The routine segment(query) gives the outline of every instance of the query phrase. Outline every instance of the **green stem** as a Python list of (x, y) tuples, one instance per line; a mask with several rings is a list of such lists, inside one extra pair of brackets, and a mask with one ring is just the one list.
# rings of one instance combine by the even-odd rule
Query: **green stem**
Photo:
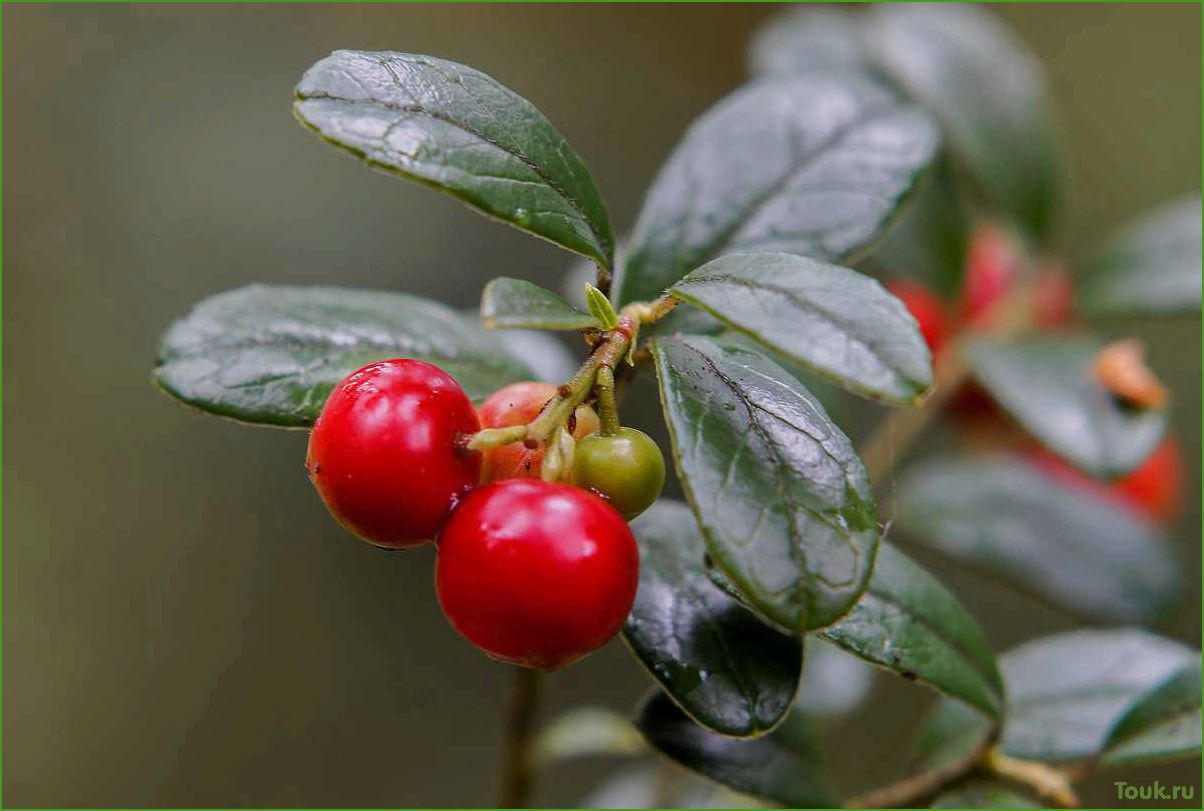
[(600, 435), (605, 436), (614, 436), (618, 434), (620, 426), (615, 394), (615, 384), (613, 370), (607, 366), (603, 366), (598, 369), (595, 385), (595, 390), (597, 397), (597, 404), (600, 422)]
[(505, 718), (501, 754), (498, 806), (505, 808), (523, 808), (529, 804), (534, 784), (534, 760), (532, 754), (532, 745), (535, 739), (535, 720), (541, 696), (542, 674), (536, 670), (515, 666), (513, 684)]

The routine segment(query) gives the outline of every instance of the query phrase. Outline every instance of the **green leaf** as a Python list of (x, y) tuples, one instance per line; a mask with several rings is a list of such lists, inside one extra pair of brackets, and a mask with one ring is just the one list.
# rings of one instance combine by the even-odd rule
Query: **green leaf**
[(1167, 425), (1167, 410), (1136, 410), (1121, 403), (1096, 380), (1092, 364), (1102, 345), (1099, 341), (1083, 336), (1032, 337), (1008, 345), (980, 339), (966, 346), (964, 355), (975, 377), (1013, 418), (1049, 448), (1079, 468), (1097, 477), (1116, 477), (1128, 473), (1145, 461), (1160, 441)]
[(933, 157), (937, 142), (936, 130), (922, 111), (898, 101), (890, 91), (866, 77), (812, 75), (757, 80), (732, 93), (694, 123), (654, 181), (635, 227), (629, 260), (620, 283), (618, 303), (652, 299), (704, 262), (726, 253), (773, 251), (795, 253), (829, 261), (845, 261), (872, 244), (891, 221)]
[(915, 403), (932, 385), (932, 359), (916, 322), (905, 306), (874, 280), (849, 269), (786, 253), (752, 253), (726, 255), (701, 266), (669, 289), (672, 295), (699, 307), (770, 348), (787, 356), (821, 377), (867, 397), (902, 403)]
[[(491, 333), (508, 353), (522, 360), (523, 364), (531, 370), (528, 379), (557, 385), (572, 377), (579, 365), (579, 357), (573, 354), (555, 334), (543, 331), (515, 329), (501, 329)], [(477, 321), (477, 313), (471, 312), (471, 318)]]
[(968, 5), (936, 4), (893, 4), (876, 7), (869, 19), (866, 33), (871, 49), (889, 75), (941, 120), (949, 149), (995, 208), (1039, 240), (1047, 240), (1052, 234), (1061, 193), (1060, 142), (1052, 121), (1044, 77), (1037, 61), (991, 13)]
[(802, 641), (769, 627), (712, 583), (705, 572), (705, 547), (689, 508), (680, 502), (661, 500), (631, 524), (641, 548), (640, 582), (635, 604), (624, 628), (624, 636), (632, 650), (672, 699), (697, 722), (724, 735), (746, 737), (762, 734), (777, 725), (791, 708), (802, 670)]
[(887, 232), (882, 241), (866, 260), (866, 265), (890, 276), (902, 276), (922, 284), (947, 299), (952, 299), (961, 287), (971, 227), (967, 212), (958, 195), (954, 179), (947, 160), (939, 160), (930, 180), (916, 193), (913, 201), (907, 207), (898, 225)]
[[(1116, 725), (1154, 689), (1192, 663), (1199, 663), (1200, 653), (1183, 644), (1136, 629), (1070, 631), (1030, 641), (999, 657), (1008, 699), (1000, 745), (1005, 754), (1022, 759), (1056, 762), (1093, 758), (1103, 752)], [(944, 703), (936, 714), (945, 717), (940, 727), (946, 741), (969, 734), (981, 722), (965, 713), (950, 715)]]
[(684, 766), (730, 788), (792, 807), (805, 808), (838, 806), (839, 802), (829, 782), (820, 741), (812, 721), (802, 713), (793, 713), (770, 734), (752, 740), (730, 738), (713, 733), (694, 723), (665, 694), (658, 691), (647, 700), (639, 710), (636, 725), (650, 745)]
[(1178, 589), (1178, 570), (1170, 548), (1158, 531), (1123, 508), (1088, 491), (1054, 479), (1030, 461), (1005, 457), (981, 459), (950, 459), (931, 461), (909, 471), (899, 486), (896, 528), (904, 536), (995, 577), (1001, 577), (1093, 621), (1152, 622), (1162, 615)]
[(1151, 690), (1133, 704), (1111, 730), (1104, 748), (1103, 761), (1110, 764), (1130, 764), (1142, 762), (1162, 761), (1186, 757), (1199, 757), (1201, 752), (1201, 668), (1199, 660), (1189, 663), (1168, 679)]
[(846, 436), (832, 423), (816, 400), (786, 371), (756, 351), (698, 336), (655, 339), (652, 346), (679, 479), (702, 530), (711, 559), (757, 612), (786, 631), (805, 631), (830, 625), (847, 612), (867, 586), (876, 551), (878, 535), (871, 489), (864, 469)]
[(574, 330), (601, 326), (598, 320), (592, 316), (577, 310), (556, 294), (525, 280), (503, 277), (491, 280), (483, 289), (479, 315), (488, 329), (526, 328), (548, 330)]
[(996, 667), (994, 654), (979, 628), (958, 601), (933, 576), (886, 543), (881, 544), (872, 579), (860, 601), (841, 621), (819, 633), (822, 637), (867, 660), (914, 680), (919, 680), (948, 695), (962, 699), (993, 718), (999, 718), (1003, 701), (1002, 682)]
[(449, 194), (488, 215), (593, 260), (602, 268), (611, 268), (614, 242), (605, 205), (584, 163), (550, 122), (530, 103), (484, 73), (450, 61), (417, 54), (340, 50), (314, 64), (304, 75), (296, 89), (295, 113), (299, 121), (326, 141), (358, 156), (374, 167), (411, 179)]
[(1085, 266), (1076, 294), (1076, 307), (1087, 316), (1117, 316), (1199, 312), (1201, 305), (1201, 197), (1192, 195), (1157, 208), (1126, 227), (1105, 245), (1104, 250)]
[(754, 74), (795, 75), (821, 70), (868, 70), (871, 66), (864, 50), (864, 43), (850, 14), (830, 7), (792, 6), (773, 16), (755, 32), (750, 42), (748, 58), (750, 69)]
[(930, 807), (935, 808), (985, 808), (1028, 809), (1045, 807), (1034, 799), (1012, 788), (1003, 782), (987, 779), (976, 779), (944, 792), (936, 797)]
[(439, 304), (406, 294), (318, 286), (308, 287), (253, 285), (218, 294), (203, 300), (167, 330), (159, 346), (154, 375), (158, 385), (171, 396), (203, 410), (246, 422), (285, 427), (308, 427), (316, 419), (331, 389), (346, 375), (367, 363), (392, 358), (412, 358), (435, 363), (457, 379), (473, 399), (481, 399), (507, 383), (531, 378), (534, 373), (473, 320)]
[(586, 298), (587, 306), (594, 319), (601, 324), (602, 328), (609, 330), (617, 326), (618, 322), (617, 315), (612, 305), (604, 293), (593, 285), (586, 283)]

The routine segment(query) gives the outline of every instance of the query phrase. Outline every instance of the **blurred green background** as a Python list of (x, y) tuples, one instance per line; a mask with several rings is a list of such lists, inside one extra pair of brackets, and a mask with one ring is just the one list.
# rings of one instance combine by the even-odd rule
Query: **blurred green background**
[[(631, 226), (646, 183), (689, 121), (745, 77), (743, 43), (772, 8), (763, 6), (7, 5), (3, 7), (4, 130), (4, 351), (3, 797), (8, 806), (71, 805), (478, 805), (491, 803), (498, 722), (508, 674), (454, 635), (433, 599), (431, 550), (391, 555), (350, 540), (329, 518), (303, 475), (304, 434), (249, 429), (183, 409), (158, 394), (148, 381), (155, 343), (164, 326), (202, 296), (252, 281), (339, 284), (401, 289), (471, 308), (485, 280), (505, 273), (556, 287), (571, 259), (551, 246), (486, 220), (433, 192), (367, 171), (301, 129), (290, 117), (291, 89), (306, 66), (337, 47), (426, 51), (480, 67), (533, 100), (586, 158), (610, 205), (617, 231)], [(1069, 146), (1072, 193), (1065, 241), (1074, 253), (1150, 205), (1201, 186), (1201, 13), (1199, 5), (994, 5), (1044, 59)], [(1175, 534), (1191, 593), (1167, 632), (1199, 645), (1199, 321), (1123, 325), (1151, 339), (1154, 365), (1177, 392), (1177, 431), (1191, 461), (1190, 506)], [(848, 788), (863, 788), (903, 768), (901, 749), (929, 696), (923, 689), (879, 677), (877, 699), (834, 733), (832, 758)], [(551, 680), (551, 709), (588, 701), (627, 710), (649, 685), (645, 676), (618, 643)], [(939, 564), (999, 648), (1073, 622)], [(544, 780), (539, 803), (575, 803), (613, 763), (567, 765)], [(1198, 764), (1140, 774), (1199, 785)], [(1112, 802), (1110, 781), (1088, 788), (1087, 802)]]

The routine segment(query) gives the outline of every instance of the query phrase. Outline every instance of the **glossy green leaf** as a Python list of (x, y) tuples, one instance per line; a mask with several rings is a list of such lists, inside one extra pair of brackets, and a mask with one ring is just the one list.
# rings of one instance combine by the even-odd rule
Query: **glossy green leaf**
[(603, 329), (613, 329), (618, 324), (617, 315), (609, 300), (604, 293), (592, 284), (586, 284), (586, 299), (588, 310)]
[(1060, 143), (1052, 121), (1045, 80), (1038, 62), (989, 11), (968, 4), (900, 3), (876, 7), (868, 21), (867, 35), (871, 48), (883, 69), (915, 99), (939, 117), (951, 152), (996, 209), (1041, 241), (1051, 237), (1061, 194)]
[(631, 524), (641, 550), (640, 582), (635, 604), (624, 628), (624, 636), (632, 650), (672, 699), (697, 722), (724, 735), (746, 737), (762, 734), (780, 723), (792, 705), (802, 669), (802, 642), (796, 637), (788, 636), (768, 626), (712, 583), (705, 572), (705, 546), (690, 509), (681, 502), (661, 500)]
[(959, 290), (963, 279), (971, 226), (968, 213), (958, 194), (954, 179), (947, 160), (939, 160), (930, 178), (915, 195), (896, 226), (887, 232), (883, 239), (865, 261), (865, 265), (891, 277), (904, 277), (920, 283), (947, 299), (951, 299)]
[(533, 105), (484, 73), (450, 61), (417, 54), (340, 50), (314, 64), (304, 75), (296, 89), (295, 113), (299, 121), (326, 141), (358, 156), (374, 167), (400, 175), (448, 193), (488, 215), (596, 261), (601, 267), (611, 268), (614, 242), (605, 205), (584, 163), (549, 122)]
[[(520, 359), (531, 371), (528, 379), (557, 385), (571, 378), (578, 368), (581, 359), (579, 355), (573, 353), (556, 334), (544, 331), (517, 329), (499, 329), (491, 333), (508, 353)], [(477, 313), (471, 313), (472, 320), (477, 320)]]
[(284, 427), (308, 427), (316, 419), (330, 390), (346, 375), (369, 362), (392, 358), (413, 358), (435, 363), (457, 379), (473, 399), (483, 398), (505, 384), (531, 378), (534, 373), (473, 320), (439, 304), (406, 294), (318, 286), (306, 287), (251, 285), (206, 298), (168, 329), (159, 346), (154, 374), (157, 384), (169, 395), (202, 410), (247, 422)]
[(976, 779), (942, 793), (935, 798), (930, 807), (935, 808), (982, 808), (1027, 809), (1044, 807), (1036, 800), (1002, 782), (988, 779)]
[(1094, 378), (1093, 362), (1103, 344), (1083, 335), (1033, 338), (1007, 344), (984, 340), (975, 341), (965, 347), (964, 355), (974, 376), (1006, 411), (1046, 446), (1082, 470), (1099, 477), (1116, 477), (1130, 472), (1147, 459), (1162, 438), (1168, 420), (1167, 410), (1136, 410), (1121, 403)]
[(650, 745), (684, 766), (730, 788), (796, 808), (835, 807), (840, 804), (829, 782), (820, 741), (812, 721), (802, 713), (792, 713), (771, 733), (752, 740), (731, 738), (711, 732), (696, 724), (664, 694), (658, 691), (646, 701), (639, 710), (636, 725)]
[(903, 536), (996, 577), (1001, 577), (1094, 621), (1152, 622), (1161, 616), (1178, 591), (1179, 577), (1172, 551), (1157, 530), (1125, 509), (1086, 490), (1052, 478), (1030, 461), (1002, 457), (982, 459), (950, 459), (931, 461), (909, 471), (899, 485), (896, 527)]
[[(1107, 746), (1111, 732), (1145, 696), (1189, 665), (1200, 661), (1200, 653), (1179, 642), (1134, 629), (1072, 631), (1036, 639), (1008, 652), (999, 658), (1008, 698), (1000, 746), (1011, 757), (1050, 762), (1081, 760), (1098, 756)], [(946, 741), (972, 734), (983, 722), (963, 711), (950, 713), (947, 701), (936, 713), (943, 719), (939, 731)], [(934, 734), (925, 747), (931, 751)]]
[(671, 294), (699, 307), (770, 348), (787, 356), (821, 377), (866, 397), (911, 404), (927, 393), (932, 383), (931, 356), (916, 322), (905, 306), (873, 279), (849, 269), (786, 253), (729, 254), (703, 265), (670, 288)]
[(1087, 316), (1118, 316), (1194, 312), (1199, 312), (1201, 305), (1201, 197), (1192, 195), (1157, 208), (1126, 227), (1105, 245), (1104, 249), (1086, 266), (1076, 291), (1076, 307)]
[(876, 551), (878, 536), (873, 498), (866, 472), (846, 436), (832, 423), (817, 401), (785, 370), (757, 352), (697, 335), (658, 339), (652, 344), (666, 420), (669, 427), (678, 476), (703, 533), (711, 560), (758, 613), (789, 632), (804, 631), (828, 626), (847, 613), (867, 586)]
[(1133, 704), (1111, 730), (1104, 748), (1103, 761), (1112, 764), (1128, 764), (1201, 756), (1201, 666), (1198, 660), (1188, 664)]
[(944, 693), (963, 700), (992, 717), (999, 717), (1003, 701), (1002, 682), (996, 667), (994, 654), (978, 626), (953, 595), (934, 577), (889, 544), (882, 543), (868, 589), (846, 617), (819, 633), (822, 637), (867, 660), (913, 680), (919, 680)]
[(748, 56), (750, 70), (755, 74), (794, 75), (822, 70), (870, 70), (871, 64), (864, 50), (864, 43), (852, 15), (836, 8), (796, 5), (774, 15), (756, 31), (750, 41)]
[(829, 261), (845, 261), (872, 244), (891, 221), (933, 157), (937, 142), (936, 130), (922, 111), (898, 101), (888, 89), (865, 77), (812, 75), (757, 80), (732, 93), (693, 124), (650, 188), (632, 237), (630, 257), (620, 283), (619, 303), (653, 298), (706, 261), (724, 254), (757, 251), (795, 253)]
[(480, 316), (486, 327), (491, 329), (506, 328), (523, 328), (549, 330), (572, 330), (602, 326), (596, 318), (573, 307), (560, 296), (528, 281), (512, 278), (502, 277), (491, 280), (484, 288), (480, 307)]

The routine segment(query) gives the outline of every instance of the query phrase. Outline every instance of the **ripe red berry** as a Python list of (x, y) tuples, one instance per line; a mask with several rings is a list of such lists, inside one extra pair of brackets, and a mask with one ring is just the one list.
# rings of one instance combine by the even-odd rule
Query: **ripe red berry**
[(1176, 518), (1181, 507), (1185, 474), (1183, 458), (1176, 441), (1168, 438), (1135, 470), (1117, 480), (1109, 482), (1093, 478), (1068, 464), (1048, 451), (1039, 448), (1031, 455), (1040, 468), (1057, 479), (1127, 506), (1155, 521), (1166, 522)]
[(444, 525), (437, 540), (436, 586), (441, 607), (456, 630), (492, 657), (528, 667), (553, 671), (597, 649), (617, 633), (631, 609), (638, 581), (638, 548), (626, 521), (600, 497), (574, 486), (529, 479), (509, 479), (485, 485), (467, 494)]
[(991, 224), (985, 224), (978, 227), (972, 235), (967, 251), (965, 274), (961, 295), (960, 314), (965, 323), (974, 327), (986, 327), (993, 322), (999, 305), (1011, 289), (1019, 274), (1022, 260), (1021, 248), (1014, 236), (1002, 228)]
[[(521, 382), (506, 386), (493, 394), (481, 405), (478, 411), (482, 428), (500, 428), (526, 424), (535, 419), (545, 404), (557, 394), (557, 386), (536, 382)], [(527, 448), (521, 442), (486, 450), (482, 454), (482, 483), (511, 478), (540, 478), (544, 448)], [(588, 406), (579, 406), (575, 412), (574, 437), (579, 440), (599, 429), (599, 419), (594, 409)]]
[(335, 518), (346, 528), (370, 543), (389, 548), (407, 547), (431, 540), (457, 499), (479, 481), (480, 455), (457, 448), (457, 437), (479, 430), (478, 418), (464, 390), (452, 377), (431, 363), (400, 358), (367, 365), (345, 378), (331, 393), (311, 433), (306, 465), (311, 479)]
[(1074, 318), (1074, 290), (1069, 276), (1063, 266), (1057, 263), (1052, 262), (1043, 266), (1039, 271), (1034, 282), (1033, 299), (1033, 319), (1038, 326), (1045, 329), (1054, 330), (1069, 326)]
[(902, 301), (917, 322), (920, 331), (933, 356), (944, 346), (948, 327), (945, 305), (935, 294), (919, 283), (903, 279), (895, 279), (888, 282), (886, 286), (889, 291)]

